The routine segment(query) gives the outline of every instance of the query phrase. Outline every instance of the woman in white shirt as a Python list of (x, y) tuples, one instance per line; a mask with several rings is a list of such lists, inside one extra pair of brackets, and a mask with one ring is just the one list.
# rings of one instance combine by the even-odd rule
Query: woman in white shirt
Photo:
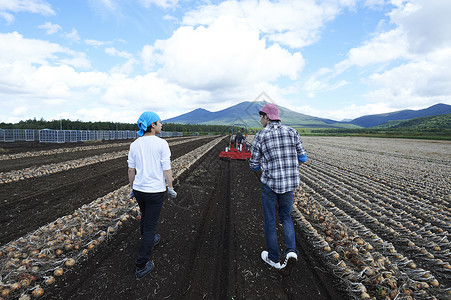
[(169, 197), (174, 198), (178, 195), (173, 188), (173, 181), (170, 160), (171, 153), (167, 141), (157, 136), (161, 132), (162, 126), (161, 120), (157, 114), (153, 112), (143, 112), (137, 122), (139, 128), (138, 135), (141, 136), (131, 144), (128, 159), (128, 174), (131, 190), (130, 196), (136, 198), (141, 212), (141, 234), (142, 238), (136, 262), (136, 269), (135, 274), (137, 279), (140, 279), (151, 271), (154, 266), (153, 261), (149, 261), (154, 245), (158, 244), (160, 238), (160, 234), (155, 234), (156, 228), (161, 210), (167, 185)]

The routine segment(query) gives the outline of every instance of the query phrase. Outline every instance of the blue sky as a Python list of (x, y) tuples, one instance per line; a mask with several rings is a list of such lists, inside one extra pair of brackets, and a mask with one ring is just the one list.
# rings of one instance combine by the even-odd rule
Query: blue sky
[(33, 118), (50, 120), (62, 118), (87, 121), (112, 121), (134, 123), (142, 111), (149, 110), (157, 112), (163, 120), (200, 108), (217, 111), (244, 101), (267, 100), (301, 113), (337, 120), (352, 119), (363, 115), (389, 112), (404, 109), (422, 109), (437, 103), (451, 103), (451, 1), (435, 0), (338, 0), (231, 1), (139, 0), (85, 0), (63, 1), (29, 0), (0, 0), (0, 122), (13, 122)]

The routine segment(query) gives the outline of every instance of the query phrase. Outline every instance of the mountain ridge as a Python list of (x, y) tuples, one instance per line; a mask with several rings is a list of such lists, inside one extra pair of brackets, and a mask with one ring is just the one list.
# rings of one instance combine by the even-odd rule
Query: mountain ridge
[(406, 120), (389, 121), (374, 128), (387, 129), (399, 129), (422, 130), (451, 130), (451, 114), (442, 114), (438, 115), (435, 115), (415, 118)]
[[(285, 125), (296, 127), (327, 128), (365, 128), (378, 126), (390, 121), (407, 120), (415, 118), (436, 115), (447, 114), (451, 113), (451, 105), (439, 103), (426, 108), (418, 110), (402, 110), (389, 113), (362, 116), (350, 121), (337, 121), (330, 119), (316, 117), (296, 112), (278, 105), (280, 118)], [(218, 111), (212, 112), (203, 108), (199, 108), (176, 117), (165, 120), (163, 121), (167, 123), (192, 124), (215, 125), (229, 125), (238, 123), (243, 124), (249, 127), (260, 127), (260, 118), (258, 113), (262, 106), (268, 102), (262, 101), (245, 101), (232, 106)]]
[[(163, 122), (171, 123), (192, 124), (215, 125), (230, 125), (236, 123), (244, 124), (249, 127), (260, 127), (259, 109), (268, 102), (260, 101), (245, 101), (219, 111), (213, 112), (200, 108), (194, 110), (176, 117), (165, 120)], [(300, 113), (295, 112), (282, 106), (278, 106), (279, 110), (279, 115), (284, 124), (291, 126), (334, 128), (356, 128), (357, 126), (347, 123), (324, 118), (320, 118)]]
[(389, 113), (370, 115), (362, 116), (351, 121), (349, 123), (363, 127), (373, 127), (381, 125), (387, 122), (392, 121), (408, 120), (421, 117), (434, 116), (434, 115), (451, 114), (451, 105), (443, 104), (444, 103), (439, 103), (423, 109), (417, 110), (411, 110), (407, 109), (393, 112)]

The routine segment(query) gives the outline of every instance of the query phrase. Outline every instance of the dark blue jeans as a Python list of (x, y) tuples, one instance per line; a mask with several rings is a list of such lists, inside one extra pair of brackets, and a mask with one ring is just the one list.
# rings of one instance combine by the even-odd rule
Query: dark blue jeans
[(281, 194), (276, 193), (264, 183), (261, 183), (262, 206), (264, 221), (264, 228), (267, 251), (269, 252), (268, 257), (274, 262), (279, 262), (281, 254), (279, 250), (276, 225), (276, 218), (275, 214), (276, 210), (276, 205), (278, 202), (279, 210), (279, 219), (283, 227), (284, 240), (286, 247), (284, 253), (293, 252), (298, 253), (296, 249), (295, 234), (294, 227), (291, 216), (293, 201), (293, 191), (291, 191)]
[(156, 228), (160, 214), (164, 198), (164, 192), (158, 193), (147, 193), (134, 190), (134, 194), (140, 208), (141, 214), (141, 222), (140, 226), (141, 232), (141, 242), (136, 262), (136, 266), (140, 268), (144, 267), (148, 261), (151, 255), (152, 249), (154, 245), (154, 240)]

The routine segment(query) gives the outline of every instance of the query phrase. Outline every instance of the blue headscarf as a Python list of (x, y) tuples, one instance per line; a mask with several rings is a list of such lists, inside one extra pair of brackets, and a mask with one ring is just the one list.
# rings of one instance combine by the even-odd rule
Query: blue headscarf
[(137, 133), (139, 136), (143, 136), (148, 127), (151, 126), (152, 123), (157, 122), (160, 118), (156, 113), (148, 111), (142, 113), (137, 122), (139, 130)]

